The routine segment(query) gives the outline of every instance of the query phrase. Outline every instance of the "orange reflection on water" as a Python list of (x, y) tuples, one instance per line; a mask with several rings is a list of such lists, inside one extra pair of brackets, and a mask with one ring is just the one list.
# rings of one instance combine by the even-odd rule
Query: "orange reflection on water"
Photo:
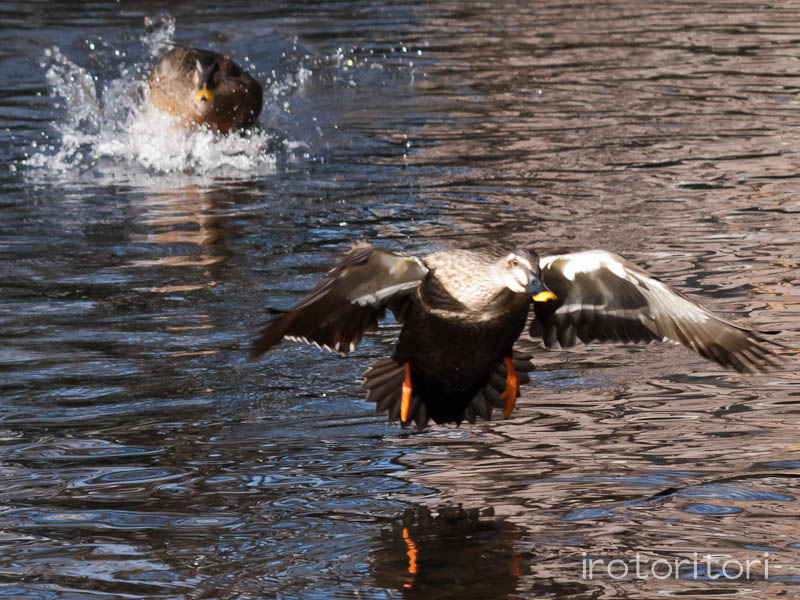
[(405, 588), (411, 588), (417, 573), (418, 568), (417, 563), (418, 552), (417, 547), (411, 538), (407, 527), (404, 527), (402, 533), (402, 537), (407, 546), (407, 555), (409, 560), (408, 569), (409, 577), (404, 585)]

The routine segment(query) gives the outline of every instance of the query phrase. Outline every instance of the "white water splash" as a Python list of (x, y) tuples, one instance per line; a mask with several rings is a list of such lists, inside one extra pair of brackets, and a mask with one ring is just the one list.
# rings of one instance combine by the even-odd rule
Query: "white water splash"
[(146, 32), (141, 38), (142, 44), (152, 60), (168, 50), (174, 42), (175, 30), (175, 18), (166, 13), (160, 13), (153, 17), (145, 17), (144, 23), (145, 23)]
[[(62, 118), (52, 124), (54, 132), (49, 141), (35, 147), (34, 152), (25, 162), (34, 177), (66, 176), (90, 172), (118, 179), (121, 174), (136, 179), (144, 168), (149, 173), (183, 173), (226, 178), (256, 178), (274, 172), (276, 163), (276, 137), (258, 128), (220, 136), (204, 129), (188, 130), (178, 124), (176, 119), (158, 112), (150, 106), (147, 78), (151, 62), (119, 67), (119, 75), (100, 86), (98, 77), (71, 61), (56, 47), (46, 50), (42, 63), (51, 95), (60, 99), (56, 107), (65, 110)], [(142, 39), (146, 55), (157, 56), (171, 44), (174, 33), (174, 19), (160, 14), (156, 19), (147, 21), (148, 33)]]

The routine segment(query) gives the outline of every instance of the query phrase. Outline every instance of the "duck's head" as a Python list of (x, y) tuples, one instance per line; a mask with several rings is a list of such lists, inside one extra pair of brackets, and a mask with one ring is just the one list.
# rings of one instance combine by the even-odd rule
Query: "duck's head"
[(214, 96), (221, 81), (222, 74), (219, 61), (216, 57), (208, 55), (200, 55), (195, 62), (195, 68), (193, 76), (193, 82), (195, 86), (195, 90), (193, 102), (198, 113), (202, 114), (208, 111), (211, 107)]
[(534, 301), (542, 302), (555, 299), (555, 295), (544, 287), (540, 279), (540, 270), (538, 262), (538, 257), (535, 253), (524, 250), (518, 250), (501, 257), (493, 266), (496, 282), (515, 293), (523, 293), (531, 297)]

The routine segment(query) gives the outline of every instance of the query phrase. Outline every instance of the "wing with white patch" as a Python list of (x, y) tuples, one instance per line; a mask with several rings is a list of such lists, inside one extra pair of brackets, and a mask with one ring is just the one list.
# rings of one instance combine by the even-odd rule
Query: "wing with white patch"
[(768, 347), (771, 342), (746, 329), (724, 320), (675, 291), (642, 269), (615, 254), (601, 250), (594, 250), (546, 257), (540, 260), (542, 282), (556, 295), (557, 301), (545, 303), (534, 302), (535, 319), (531, 326), (531, 335), (540, 335), (547, 347), (565, 347), (594, 341), (605, 342), (642, 343), (657, 341), (679, 343), (724, 366), (743, 372), (759, 371), (775, 364), (774, 355)]
[(293, 307), (271, 321), (262, 330), (252, 349), (252, 356), (256, 357), (279, 343), (283, 338), (300, 340), (331, 350), (346, 353), (354, 349), (365, 332), (376, 329), (387, 308), (401, 313), (410, 293), (415, 291), (428, 272), (428, 268), (417, 258), (393, 253), (379, 249), (365, 242), (358, 242), (340, 260), (316, 288), (312, 290)]

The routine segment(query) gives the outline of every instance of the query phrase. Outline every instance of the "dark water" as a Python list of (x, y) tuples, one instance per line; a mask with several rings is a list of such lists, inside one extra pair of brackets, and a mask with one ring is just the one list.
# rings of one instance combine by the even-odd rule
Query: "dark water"
[[(794, 597), (800, 577), (800, 391), (796, 359), (770, 375), (741, 376), (724, 372), (679, 347), (594, 347), (536, 354), (537, 370), (512, 419), (412, 433), (388, 424), (363, 402), (358, 378), (371, 359), (388, 353), (397, 328), (389, 323), (346, 359), (289, 342), (257, 363), (245, 362), (247, 345), (270, 305), (288, 306), (358, 237), (414, 252), (500, 240), (550, 251), (603, 247), (623, 254), (724, 314), (800, 347), (798, 273), (800, 238), (800, 3), (724, 2), (279, 4), (257, 11), (253, 2), (176, 3), (165, 16), (156, 3), (4, 3), (0, 11), (0, 428), (0, 598), (489, 598)], [(143, 80), (162, 39), (227, 50), (250, 68), (266, 89), (261, 133), (226, 139), (172, 133), (142, 107)], [(586, 573), (587, 559), (622, 562)], [(731, 562), (756, 561), (748, 577)]]

